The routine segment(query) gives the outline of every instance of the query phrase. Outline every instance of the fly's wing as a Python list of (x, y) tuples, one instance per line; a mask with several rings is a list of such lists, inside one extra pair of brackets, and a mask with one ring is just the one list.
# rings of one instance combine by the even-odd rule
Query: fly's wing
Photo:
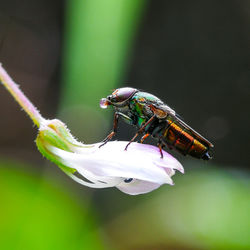
[(172, 122), (176, 122), (188, 133), (192, 136), (199, 141), (203, 143), (209, 147), (214, 147), (212, 143), (210, 142), (197, 132), (184, 122), (181, 118), (175, 111), (165, 104), (155, 104), (151, 103), (149, 106), (156, 116), (161, 119), (168, 119), (169, 115), (171, 118)]
[(164, 119), (169, 115), (176, 116), (176, 112), (168, 106), (161, 101), (154, 102), (150, 101), (147, 100), (146, 104), (153, 112), (156, 116), (156, 117), (160, 119)]

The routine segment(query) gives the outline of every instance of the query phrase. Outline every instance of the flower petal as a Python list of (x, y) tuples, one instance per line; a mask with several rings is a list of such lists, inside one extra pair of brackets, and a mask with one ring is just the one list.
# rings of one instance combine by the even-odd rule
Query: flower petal
[(175, 174), (175, 170), (170, 168), (164, 168), (164, 169), (169, 176), (171, 177)]
[(102, 188), (115, 187), (119, 182), (120, 184), (121, 180), (117, 181), (109, 182), (102, 183), (104, 182), (95, 182), (93, 183), (85, 181), (82, 179), (78, 177), (73, 174), (68, 174), (68, 176), (72, 178), (72, 179), (80, 184), (93, 188)]
[(132, 182), (128, 183), (122, 182), (118, 185), (116, 186), (119, 190), (123, 192), (131, 195), (135, 195), (147, 193), (152, 191), (160, 187), (161, 185), (161, 184), (144, 181), (138, 180), (132, 180)]
[[(153, 162), (157, 162), (160, 155), (158, 151), (153, 154), (146, 154), (142, 149), (145, 145), (136, 143), (132, 143), (130, 149), (126, 151), (124, 149), (127, 143), (125, 142), (116, 141), (108, 143), (99, 149), (99, 144), (95, 145), (96, 150), (91, 154), (87, 153), (86, 147), (80, 154), (76, 153), (66, 152), (57, 148), (53, 147), (51, 149), (55, 155), (59, 156), (66, 166), (77, 169), (81, 173), (81, 169), (85, 169), (97, 176), (107, 176), (129, 178), (133, 178), (146, 181), (163, 184), (164, 183), (173, 184), (172, 180), (164, 168), (158, 166)], [(164, 162), (168, 163), (168, 157), (166, 156)], [(166, 164), (168, 168), (175, 167), (168, 164)], [(163, 165), (162, 161), (160, 165)]]

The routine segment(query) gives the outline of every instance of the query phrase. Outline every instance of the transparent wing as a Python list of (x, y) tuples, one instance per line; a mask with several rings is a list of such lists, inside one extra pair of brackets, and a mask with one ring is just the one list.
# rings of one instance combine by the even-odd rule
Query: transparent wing
[[(149, 107), (150, 106), (152, 110), (156, 115), (161, 114), (162, 118), (170, 119), (168, 118), (171, 117), (171, 119), (173, 122), (177, 122), (185, 131), (201, 142), (205, 145), (212, 148), (214, 145), (196, 131), (183, 121), (182, 119), (175, 111), (165, 104), (160, 104), (160, 105), (156, 103), (150, 103)], [(164, 113), (165, 115), (165, 116), (163, 115)]]

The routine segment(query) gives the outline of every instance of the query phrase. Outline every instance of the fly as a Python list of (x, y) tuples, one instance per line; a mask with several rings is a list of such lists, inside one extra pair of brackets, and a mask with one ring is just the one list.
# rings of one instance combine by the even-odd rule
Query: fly
[(157, 97), (149, 93), (140, 91), (134, 88), (126, 87), (117, 89), (110, 95), (100, 100), (100, 105), (103, 109), (110, 105), (114, 107), (115, 111), (113, 125), (113, 129), (109, 135), (104, 140), (102, 146), (114, 137), (113, 136), (117, 133), (118, 121), (119, 117), (128, 123), (137, 127), (138, 128), (137, 132), (127, 145), (125, 151), (131, 143), (139, 136), (141, 136), (141, 144), (149, 135), (158, 140), (158, 145), (161, 156), (163, 158), (162, 148), (166, 146), (170, 149), (175, 149), (184, 155), (188, 155), (205, 160), (208, 160), (212, 158), (209, 153), (210, 148), (214, 145), (206, 139), (183, 121), (176, 113), (176, 112), (163, 102)]

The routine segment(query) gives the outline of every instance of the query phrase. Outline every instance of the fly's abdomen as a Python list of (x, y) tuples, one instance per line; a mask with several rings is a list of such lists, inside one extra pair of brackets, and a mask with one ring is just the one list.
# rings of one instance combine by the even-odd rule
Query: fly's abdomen
[(208, 148), (202, 143), (197, 139), (187, 132), (186, 133), (185, 128), (183, 128), (176, 123), (175, 122), (171, 122), (167, 125), (169, 126), (163, 130), (162, 136), (163, 142), (165, 142), (170, 148), (174, 148), (178, 151), (182, 153), (184, 155), (188, 154), (194, 157), (199, 158), (203, 158), (204, 154), (208, 151)]

